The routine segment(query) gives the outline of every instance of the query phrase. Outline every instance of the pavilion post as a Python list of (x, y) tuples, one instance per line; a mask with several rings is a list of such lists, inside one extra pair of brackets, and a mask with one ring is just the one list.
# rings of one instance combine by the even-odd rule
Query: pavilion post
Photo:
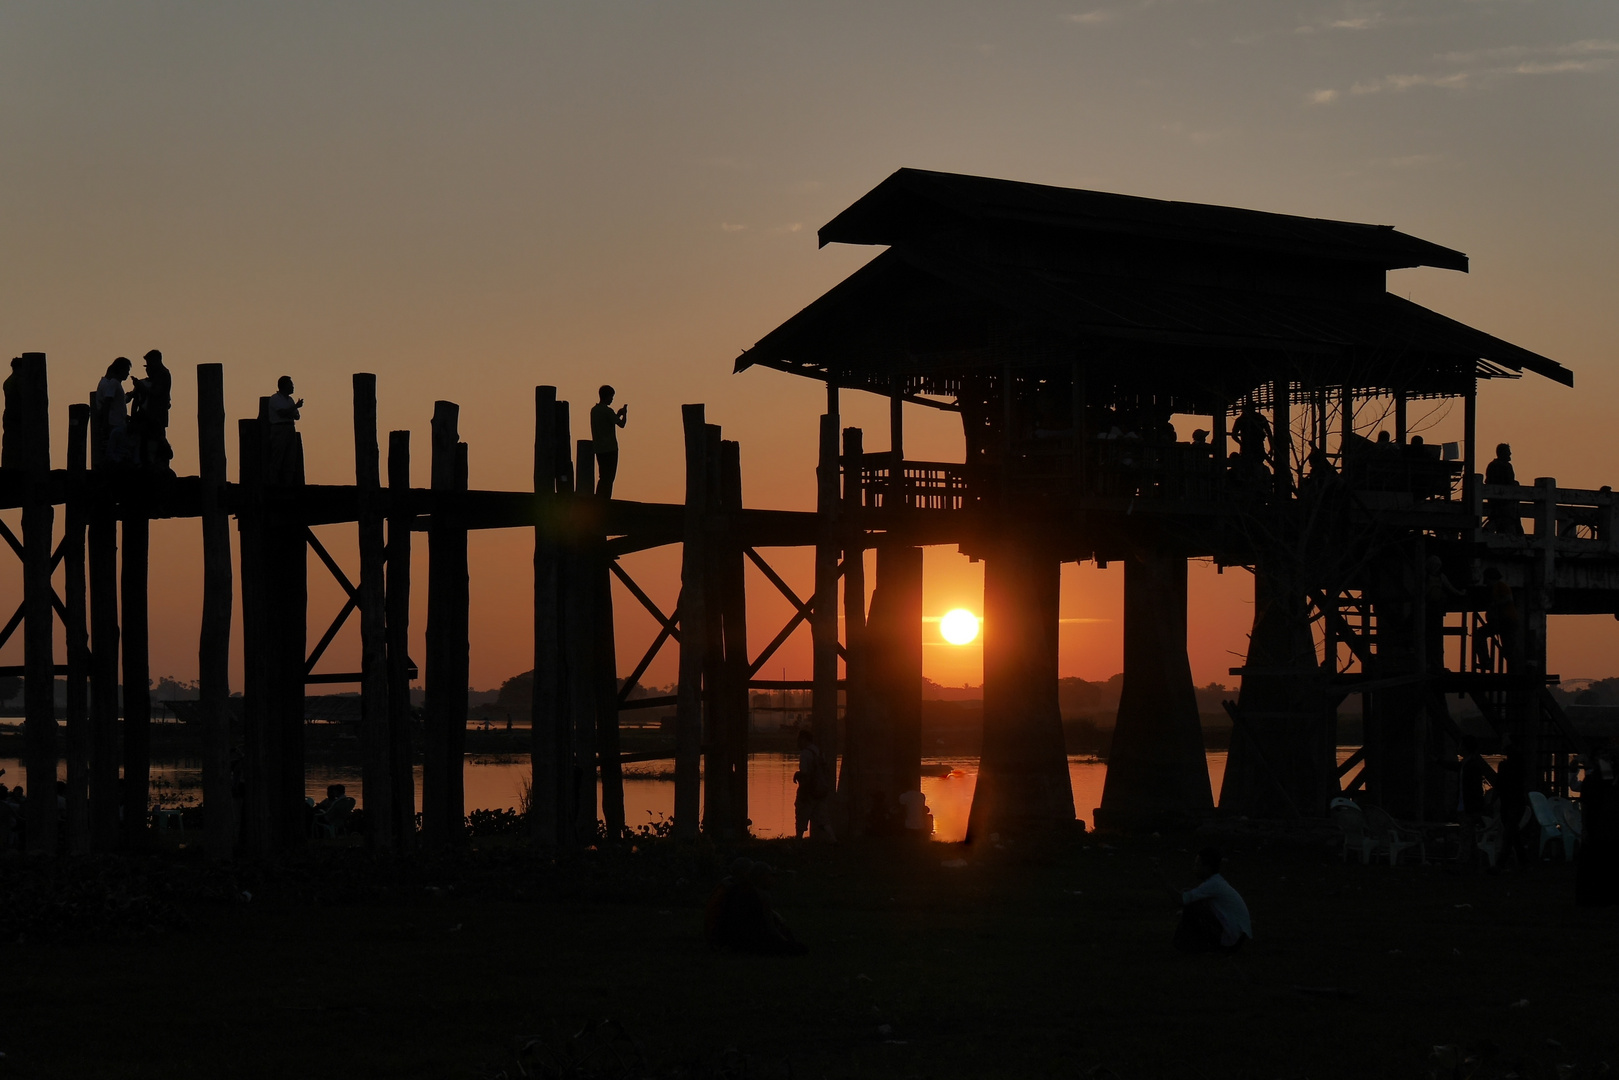
[[(834, 414), (820, 417), (817, 477), (818, 532), (814, 557), (814, 594), (810, 621), (812, 638), (812, 726), (817, 745), (835, 769), (841, 750), (839, 731), (837, 676), (838, 616), (837, 594), (838, 558), (842, 545), (838, 532), (839, 487), (838, 420)], [(887, 499), (898, 499), (902, 480), (901, 470), (891, 466)]]
[(560, 800), (566, 787), (568, 744), (560, 707), (559, 631), (561, 614), (558, 571), (557, 519), (559, 502), (555, 497), (560, 473), (557, 450), (557, 405), (555, 386), (536, 386), (533, 479), (540, 515), (535, 527), (533, 566), (534, 640), (531, 715), (531, 778), (529, 812), (530, 833), (536, 843), (549, 847), (558, 844), (560, 822), (566, 819)]
[(1477, 484), (1477, 378), (1470, 378), (1464, 397), (1463, 483), (1462, 498), (1470, 508), (1474, 503)]
[(705, 572), (708, 493), (707, 443), (703, 404), (682, 405), (686, 470), (681, 586), (678, 608), (680, 635), (676, 738), (674, 828), (677, 839), (696, 839), (699, 833), (704, 697), (702, 683), (706, 650), (707, 605)]
[(119, 839), (119, 729), (118, 656), (119, 650), (117, 488), (107, 463), (108, 424), (91, 395), (89, 488), (92, 496), (88, 514), (87, 542), (91, 643), (90, 666), (90, 822), (92, 846), (99, 851), (113, 850)]
[(227, 483), (226, 426), (222, 364), (198, 365), (198, 409), (199, 465), (202, 501), (203, 591), (199, 646), (199, 699), (203, 725), (203, 798), (207, 851), (212, 858), (223, 861), (231, 856), (236, 838), (237, 813), (230, 766), (229, 662), (233, 597), (233, 574), (228, 513), (223, 502)]
[(410, 431), (390, 431), (388, 451), (388, 502), (385, 597), (385, 614), (388, 739), (393, 821), (392, 827), (397, 847), (404, 852), (414, 847), (416, 842), (413, 720), (410, 687), (412, 676), (409, 655), (409, 623), (411, 580), (411, 530), (414, 512), (410, 504)]
[(842, 834), (858, 811), (859, 776), (866, 753), (864, 727), (868, 723), (870, 687), (866, 679), (866, 624), (865, 532), (862, 524), (863, 498), (862, 493), (863, 431), (852, 426), (843, 430), (843, 525), (845, 532), (843, 555), (843, 602), (846, 661), (843, 753), (834, 807), (835, 825)]
[(24, 817), (27, 849), (31, 854), (55, 854), (58, 821), (56, 789), (58, 745), (54, 703), (54, 634), (51, 581), (54, 510), (50, 488), (49, 409), (46, 356), (42, 353), (25, 353), (13, 363), (12, 401), (7, 403), (14, 423), (21, 420), (21, 431), (6, 431), (7, 442), (21, 447), (20, 460), (24, 483), (22, 523), (24, 599), (24, 746), (27, 795)]
[(393, 848), (396, 819), (392, 806), (393, 797), (385, 604), (385, 542), (377, 422), (376, 375), (361, 373), (353, 375), (353, 412), (358, 520), (357, 527), (360, 560), (359, 603), (361, 642), (361, 724), (362, 786), (370, 847), (384, 850)]
[(80, 855), (91, 850), (89, 790), (93, 741), (89, 715), (88, 686), (90, 659), (87, 622), (85, 540), (88, 505), (86, 441), (91, 410), (87, 404), (74, 404), (69, 407), (64, 545), (65, 613), (64, 626), (68, 668), (66, 690), (67, 787), (66, 827), (67, 851)]
[(1396, 445), (1403, 446), (1407, 443), (1408, 429), (1408, 410), (1407, 391), (1403, 386), (1394, 390), (1395, 432), (1394, 440)]

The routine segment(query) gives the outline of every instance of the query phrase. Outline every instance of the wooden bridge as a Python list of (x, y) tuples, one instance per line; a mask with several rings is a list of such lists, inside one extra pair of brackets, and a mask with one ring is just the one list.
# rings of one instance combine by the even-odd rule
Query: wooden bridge
[[(499, 527), (534, 530), (533, 831), (541, 844), (580, 844), (624, 828), (619, 713), (642, 706), (676, 707), (676, 833), (739, 837), (747, 827), (748, 690), (789, 685), (811, 689), (818, 742), (840, 762), (836, 812), (852, 834), (919, 781), (923, 545), (950, 544), (985, 563), (985, 733), (970, 832), (1057, 827), (1075, 817), (1056, 698), (1058, 566), (1070, 560), (1125, 563), (1124, 686), (1099, 823), (1145, 825), (1213, 810), (1186, 647), (1186, 560), (1197, 556), (1255, 571), (1256, 608), (1221, 808), (1250, 815), (1319, 814), (1340, 791), (1360, 790), (1404, 817), (1437, 817), (1455, 804), (1454, 758), (1462, 733), (1445, 695), (1470, 695), (1533, 786), (1557, 789), (1580, 739), (1547, 691), (1545, 620), (1554, 613), (1619, 613), (1619, 536), (1611, 491), (1483, 484), (1475, 451), (1478, 382), (1532, 374), (1572, 382), (1554, 362), (1386, 294), (1386, 269), (1423, 264), (1465, 269), (1464, 255), (1386, 229), (902, 170), (824, 229), (822, 241), (885, 243), (890, 249), (743, 354), (736, 367), (772, 366), (824, 382), (814, 513), (748, 509), (742, 497), (740, 451), (695, 405), (683, 406), (686, 495), (680, 504), (597, 498), (591, 442), (571, 440), (568, 405), (536, 387), (533, 491), (472, 491), (454, 403), (433, 405), (428, 488), (409, 486), (410, 433), (388, 434), (385, 483), (373, 375), (354, 376), (354, 485), (305, 484), (300, 447), (275, 446), (264, 415), (236, 424), (237, 481), (228, 481), (222, 367), (197, 368), (199, 477), (113, 466), (86, 404), (67, 409), (67, 469), (53, 470), (45, 356), (25, 353), (7, 384), (0, 508), (22, 508), (22, 532), (0, 531), (23, 565), (22, 602), (0, 635), (24, 634), (25, 682), (29, 847), (91, 850), (141, 842), (148, 803), (147, 522), (162, 517), (197, 518), (205, 541), (199, 643), (205, 806), (243, 804), (242, 814), (208, 814), (210, 849), (270, 854), (303, 841), (303, 697), (309, 684), (359, 685), (368, 838), (381, 849), (416, 843), (412, 761), (423, 762), (420, 843), (445, 846), (460, 838), (468, 656), (468, 532)], [(964, 424), (963, 462), (912, 461), (904, 455), (905, 406), (954, 411)], [(664, 612), (617, 560), (632, 551), (681, 544), (681, 598)], [(658, 632), (626, 679), (617, 670), (612, 580), (653, 616)], [(243, 614), (245, 773), (233, 791), (227, 673), (237, 583)], [(840, 392), (877, 392), (890, 400), (889, 449), (869, 453), (862, 430), (838, 424)], [(752, 563), (793, 612), (761, 649), (748, 629), (744, 568)], [(1406, 429), (1410, 401), (1461, 400), (1462, 433), (1450, 446), (1424, 446)], [(419, 533), (428, 541), (426, 650), (419, 667), (408, 651), (411, 546)], [(788, 636), (807, 622), (813, 642), (812, 679), (791, 685), (757, 677)], [(311, 552), (347, 601), (311, 649), (307, 581)], [(52, 677), (67, 678), (68, 809), (59, 823), (51, 788), (60, 751)], [(680, 651), (677, 695), (631, 697), (655, 656), (672, 641)], [(1337, 763), (1337, 709), (1361, 694), (1365, 743), (1345, 767)], [(759, 550), (812, 547), (814, 581), (795, 590)], [(359, 614), (359, 670), (318, 669), (340, 627)], [(311, 528), (353, 522), (360, 565), (346, 571)], [(408, 702), (418, 672), (427, 690), (419, 746)], [(1180, 439), (1170, 415), (1208, 418), (1200, 438)], [(1380, 402), (1392, 406), (1393, 437), (1376, 443)], [(52, 654), (55, 619), (65, 629), (66, 656)], [(875, 587), (868, 599), (865, 552), (875, 549)]]

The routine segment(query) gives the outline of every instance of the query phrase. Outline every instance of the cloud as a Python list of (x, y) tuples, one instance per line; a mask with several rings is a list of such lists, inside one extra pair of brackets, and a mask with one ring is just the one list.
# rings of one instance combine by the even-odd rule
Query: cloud
[[(1467, 90), (1516, 76), (1590, 75), (1610, 70), (1619, 65), (1619, 41), (1603, 39), (1586, 39), (1563, 44), (1535, 46), (1515, 45), (1468, 52), (1450, 52), (1435, 57), (1439, 62), (1456, 65), (1457, 69), (1390, 75), (1355, 82), (1346, 90), (1349, 95), (1359, 97), (1381, 94), (1396, 94), (1420, 88), (1433, 88), (1457, 91)], [(1341, 92), (1330, 88), (1313, 91), (1305, 96), (1310, 105), (1329, 104), (1339, 99)]]
[(1068, 14), (1063, 19), (1068, 22), (1081, 25), (1100, 25), (1114, 20), (1118, 14), (1117, 10), (1105, 9), (1098, 9), (1087, 12)]
[(719, 227), (722, 232), (730, 233), (739, 232), (748, 228), (745, 224), (735, 224), (722, 222)]

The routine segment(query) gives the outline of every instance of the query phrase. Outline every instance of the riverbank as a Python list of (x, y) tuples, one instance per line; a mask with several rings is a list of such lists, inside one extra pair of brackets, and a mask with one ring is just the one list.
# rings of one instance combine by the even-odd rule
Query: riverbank
[[(323, 848), (272, 873), (210, 869), (188, 849), (138, 862), (84, 861), (59, 874), (1, 863), (0, 954), (9, 971), (1, 1048), (9, 1076), (142, 1078), (314, 1076), (515, 1077), (526, 1045), (530, 1074), (576, 1077), (1365, 1077), (1369, 1076), (1594, 1077), (1599, 1060), (1617, 1064), (1611, 1019), (1619, 991), (1608, 962), (1619, 942), (1614, 914), (1573, 909), (1571, 869), (1557, 863), (1497, 876), (1450, 874), (1436, 867), (1341, 864), (1330, 836), (1249, 829), (1230, 836), (1227, 875), (1249, 899), (1258, 939), (1238, 957), (1178, 957), (1166, 948), (1174, 919), (1155, 870), (1184, 880), (1198, 837), (1072, 838), (1056, 844), (991, 846), (866, 844), (831, 849), (784, 840), (721, 850), (656, 841), (553, 860), (495, 840), (457, 859), (377, 864), (356, 848)], [(778, 907), (812, 949), (806, 958), (755, 958), (712, 953), (701, 942), (702, 903), (737, 852), (779, 865)], [(1434, 1046), (1454, 1046), (1477, 1061), (1459, 1072), (1432, 1073)]]

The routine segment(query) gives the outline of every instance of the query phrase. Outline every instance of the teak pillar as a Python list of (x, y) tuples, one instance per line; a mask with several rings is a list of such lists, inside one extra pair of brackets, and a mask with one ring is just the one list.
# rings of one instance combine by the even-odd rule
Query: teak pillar
[(271, 653), (270, 592), (265, 579), (267, 563), (266, 518), (264, 473), (267, 441), (262, 420), (239, 420), (237, 525), (239, 533), (243, 645), (244, 771), (245, 788), (243, 848), (261, 858), (272, 856), (279, 840), (273, 793), (278, 776), (280, 738), (270, 710)]
[(533, 480), (540, 517), (535, 526), (533, 565), (533, 680), (531, 710), (531, 776), (529, 822), (532, 839), (544, 847), (561, 843), (560, 823), (568, 818), (561, 803), (567, 785), (569, 750), (559, 666), (561, 608), (558, 537), (560, 509), (556, 494), (562, 470), (558, 460), (558, 411), (568, 406), (557, 401), (554, 386), (536, 386)]
[(304, 479), (301, 434), (293, 430), (279, 436), (267, 424), (269, 460), (274, 463), (266, 496), (264, 535), (265, 596), (269, 676), (267, 683), (269, 714), (278, 741), (270, 798), (277, 848), (293, 848), (306, 843), (304, 701), (306, 684), (308, 571), (307, 526), (303, 523), (300, 504)]
[(744, 556), (736, 527), (742, 506), (739, 446), (735, 441), (718, 442), (716, 468), (709, 471), (717, 486), (717, 507), (709, 550), (710, 594), (709, 670), (713, 674), (705, 774), (704, 829), (717, 839), (737, 839), (746, 833), (748, 816), (747, 760), (749, 699), (749, 665), (746, 618)]
[(1036, 539), (1007, 528), (986, 550), (984, 558), (984, 732), (978, 783), (969, 818), (967, 840), (984, 839), (995, 833), (1046, 831), (1066, 826), (1075, 816), (1057, 693), (1057, 644), (1060, 561)]
[(203, 592), (199, 647), (199, 695), (203, 726), (203, 798), (207, 849), (211, 858), (228, 860), (235, 846), (238, 815), (230, 768), (229, 660), (233, 597), (233, 574), (228, 512), (224, 506), (227, 472), (223, 369), (221, 364), (198, 365), (198, 402), (199, 466), (202, 498)]
[(410, 504), (410, 431), (390, 431), (388, 447), (388, 503), (385, 598), (388, 734), (394, 836), (400, 850), (410, 850), (416, 843), (416, 823), (414, 726), (410, 686), (413, 674), (408, 652), (411, 579), (411, 528), (414, 514)]
[(467, 687), (469, 656), (467, 535), (462, 496), (467, 488), (466, 445), (458, 440), (458, 405), (447, 401), (436, 401), (433, 414), (431, 480), (433, 498), (429, 537), (426, 694), (423, 776), (423, 843), (443, 848), (460, 842), (464, 832), (463, 764), (467, 708)]
[(13, 362), (14, 381), (9, 419), (22, 421), (22, 430), (5, 432), (7, 442), (21, 448), (20, 461), (24, 483), (22, 516), (24, 628), (24, 748), (27, 794), (24, 816), (27, 850), (32, 854), (55, 854), (57, 824), (57, 726), (54, 711), (53, 591), (51, 582), (54, 511), (50, 489), (50, 453), (46, 354), (26, 353)]
[(90, 667), (90, 811), (92, 847), (101, 852), (113, 849), (119, 841), (119, 729), (118, 656), (120, 645), (117, 572), (118, 541), (117, 522), (117, 484), (106, 461), (108, 430), (105, 419), (91, 404), (90, 489), (92, 497), (88, 517), (87, 541), (91, 644)]
[(865, 535), (861, 520), (863, 505), (861, 471), (863, 456), (863, 431), (852, 426), (843, 431), (843, 526), (845, 531), (843, 593), (844, 629), (846, 650), (845, 675), (844, 746), (834, 809), (835, 825), (840, 834), (855, 835), (850, 829), (861, 813), (861, 758), (865, 753), (862, 729), (869, 721), (870, 682), (867, 677)]
[(120, 584), (122, 623), (123, 757), (123, 838), (127, 847), (142, 847), (147, 839), (150, 798), (151, 713), (148, 626), (149, 523), (145, 483), (137, 480), (135, 497), (124, 499), (123, 545)]
[[(567, 822), (570, 842), (583, 846), (594, 842), (598, 815), (597, 778), (598, 675), (600, 586), (597, 580), (596, 547), (587, 528), (580, 528), (576, 517), (571, 523), (563, 563), (564, 593), (563, 657), (572, 730), (571, 793)], [(584, 499), (594, 492), (594, 454), (591, 440), (578, 440), (575, 450), (576, 511)]]
[(1100, 807), (1095, 810), (1098, 827), (1151, 828), (1160, 817), (1182, 817), (1211, 810), (1213, 803), (1194, 685), (1187, 653), (1187, 565), (1181, 555), (1145, 550), (1132, 553), (1125, 563), (1124, 606), (1124, 680)]
[(384, 529), (377, 422), (376, 375), (362, 373), (353, 375), (353, 414), (360, 565), (359, 598), (361, 649), (361, 726), (362, 782), (369, 845), (378, 850), (394, 848), (396, 817), (393, 808), (392, 757), (386, 634)]
[(706, 428), (703, 404), (682, 405), (686, 467), (686, 480), (680, 597), (678, 602), (679, 640), (679, 673), (676, 726), (674, 832), (678, 839), (695, 839), (699, 834), (704, 697), (702, 682), (706, 655), (707, 599), (706, 594), (706, 519), (709, 503)]
[(90, 656), (88, 639), (85, 549), (86, 523), (89, 499), (86, 448), (90, 409), (85, 403), (69, 406), (64, 550), (65, 608), (64, 628), (68, 670), (66, 690), (67, 764), (67, 851), (78, 855), (91, 850), (90, 773), (93, 745), (88, 698)]
[[(835, 769), (841, 750), (839, 734), (837, 681), (838, 609), (837, 599), (838, 557), (842, 545), (838, 532), (839, 489), (838, 418), (834, 413), (820, 417), (817, 475), (817, 510), (819, 521), (814, 560), (814, 593), (810, 623), (812, 638), (812, 725), (816, 742), (822, 753)], [(898, 478), (892, 478), (891, 491), (897, 486)]]

